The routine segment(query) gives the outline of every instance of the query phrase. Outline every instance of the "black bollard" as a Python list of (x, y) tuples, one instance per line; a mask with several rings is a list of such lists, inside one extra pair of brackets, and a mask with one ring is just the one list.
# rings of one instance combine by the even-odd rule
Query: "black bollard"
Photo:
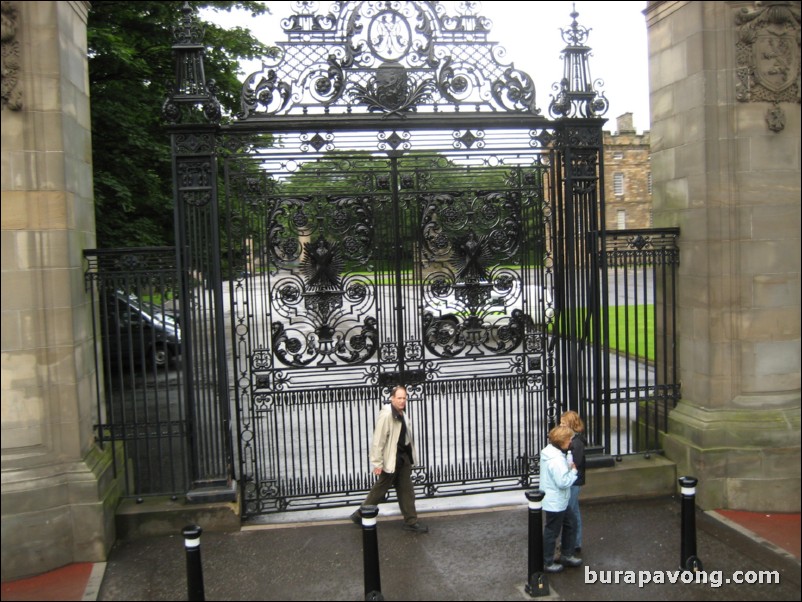
[(526, 496), (529, 502), (528, 541), (529, 545), (528, 562), (528, 579), (524, 590), (532, 597), (538, 597), (550, 595), (547, 575), (544, 571), (544, 556), (542, 522), (542, 503), (545, 493), (541, 490), (531, 490), (526, 492)]
[(695, 488), (698, 482), (695, 477), (685, 476), (678, 479), (681, 489), (681, 555), (680, 568), (683, 570), (688, 570), (696, 572), (702, 570), (702, 564), (700, 560), (696, 555), (695, 498)]
[(365, 601), (384, 601), (381, 591), (377, 529), (378, 507), (373, 505), (361, 506), (363, 541)]
[(183, 528), (182, 532), (184, 537), (184, 541), (186, 553), (187, 569), (187, 599), (190, 601), (198, 601), (203, 602), (205, 599), (200, 549), (200, 536), (202, 533), (202, 528), (194, 524)]

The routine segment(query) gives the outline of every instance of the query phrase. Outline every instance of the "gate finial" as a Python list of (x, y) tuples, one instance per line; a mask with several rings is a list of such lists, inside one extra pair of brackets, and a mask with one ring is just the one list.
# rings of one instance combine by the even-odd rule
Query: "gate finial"
[(205, 49), (202, 43), (204, 30), (187, 1), (181, 8), (182, 15), (180, 23), (172, 28), (175, 42), (172, 47), (175, 67), (175, 82), (173, 92), (163, 104), (162, 115), (168, 122), (179, 123), (182, 116), (181, 105), (195, 106), (201, 103), (204, 116), (209, 121), (215, 123), (221, 118), (221, 106), (215, 95), (215, 80), (206, 81), (203, 60)]
[(577, 19), (579, 14), (574, 3), (571, 15), (572, 21), (569, 29), (561, 29), (562, 40), (567, 44), (562, 53), (564, 64), (563, 79), (551, 87), (556, 93), (553, 97), (548, 110), (553, 117), (600, 117), (608, 111), (609, 103), (600, 89), (605, 83), (600, 79), (593, 81), (590, 74), (589, 59), (592, 49), (586, 45), (590, 29), (579, 25)]

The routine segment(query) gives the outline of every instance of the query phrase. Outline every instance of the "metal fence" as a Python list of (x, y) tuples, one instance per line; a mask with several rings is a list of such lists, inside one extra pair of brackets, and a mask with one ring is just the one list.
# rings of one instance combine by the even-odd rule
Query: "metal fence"
[[(86, 284), (93, 297), (98, 388), (96, 437), (101, 446), (112, 445), (115, 454), (123, 453), (127, 496), (185, 495), (192, 482), (191, 418), (181, 353), (181, 317), (177, 312), (178, 275), (174, 248), (88, 250), (84, 253), (87, 263)], [(661, 447), (660, 434), (667, 429), (667, 415), (680, 398), (675, 341), (675, 300), (679, 262), (678, 229), (608, 231), (600, 263), (607, 274), (608, 295), (602, 304), (602, 329), (607, 352), (601, 365), (603, 386), (601, 400), (583, 399), (580, 410), (588, 424), (591, 444), (602, 447), (606, 453), (621, 455), (658, 451)], [(483, 446), (509, 446), (516, 431), (504, 422), (519, 418), (505, 410), (496, 415), (494, 408), (515, 393), (514, 387), (504, 394), (497, 391), (485, 398), (467, 395), (484, 418), (485, 433), (464, 430), (455, 422), (419, 430), (424, 449), (438, 450), (437, 439), (445, 436), (461, 438), (461, 446), (478, 450), (477, 462), (481, 463)], [(514, 461), (495, 473), (482, 463), (480, 479), (492, 481), (522, 478), (520, 461), (530, 461), (537, 445), (513, 444), (509, 455)], [(283, 450), (286, 462), (303, 462), (305, 456), (291, 447)], [(364, 422), (359, 440), (368, 440), (372, 426)], [(473, 467), (470, 476), (459, 475), (458, 482), (477, 478)], [(350, 483), (345, 489), (365, 489), (365, 484)], [(456, 409), (447, 413), (450, 420), (462, 414)], [(445, 411), (439, 406), (422, 410), (431, 413)], [(435, 495), (454, 495), (446, 487)], [(356, 452), (353, 461), (367, 461)], [(341, 417), (345, 425), (357, 418)], [(244, 447), (257, 455), (266, 451)], [(433, 380), (427, 387), (442, 386)], [(461, 398), (453, 391), (448, 397)], [(370, 394), (371, 404), (378, 396)]]
[[(175, 295), (178, 288), (175, 249), (170, 247), (155, 248), (107, 249), (85, 250), (84, 255), (87, 262), (86, 284), (93, 297), (93, 316), (98, 384), (96, 439), (101, 446), (111, 445), (115, 458), (114, 466), (124, 466), (126, 495), (133, 497), (170, 494), (181, 495), (186, 493), (189, 483), (189, 432), (181, 366), (181, 330)], [(123, 463), (116, 455), (124, 454)]]
[(594, 406), (588, 405), (588, 413), (596, 429), (597, 443), (604, 446), (607, 452), (617, 455), (654, 451), (661, 449), (660, 433), (666, 431), (668, 413), (680, 399), (680, 386), (677, 373), (677, 351), (675, 342), (677, 275), (680, 258), (677, 243), (679, 228), (608, 231), (602, 261), (607, 273), (608, 293), (602, 314), (608, 318), (603, 321), (604, 339), (609, 350), (606, 366), (604, 397), (605, 414), (600, 421), (594, 413)]

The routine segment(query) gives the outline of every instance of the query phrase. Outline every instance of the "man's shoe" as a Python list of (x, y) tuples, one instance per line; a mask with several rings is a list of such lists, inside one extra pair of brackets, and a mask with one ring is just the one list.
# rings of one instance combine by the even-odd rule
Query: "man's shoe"
[(561, 573), (564, 569), (564, 565), (554, 562), (553, 563), (545, 566), (543, 570), (547, 573)]
[(356, 525), (361, 527), (362, 525), (362, 521), (361, 514), (359, 510), (356, 510), (355, 512), (350, 515), (350, 520)]
[(563, 565), (571, 567), (577, 567), (583, 565), (583, 561), (581, 558), (571, 555), (573, 556), (564, 556), (559, 560)]
[(404, 524), (402, 528), (403, 530), (412, 532), (420, 534), (429, 532), (429, 527), (419, 522), (417, 522), (413, 524)]

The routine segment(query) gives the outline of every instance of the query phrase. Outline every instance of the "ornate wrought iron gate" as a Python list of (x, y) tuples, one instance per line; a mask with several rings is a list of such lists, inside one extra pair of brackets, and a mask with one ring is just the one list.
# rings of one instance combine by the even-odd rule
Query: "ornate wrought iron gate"
[[(281, 58), (248, 78), (243, 87), (241, 116), (226, 126), (215, 125), (220, 110), (202, 75), (202, 48), (193, 38), (188, 15), (184, 41), (175, 45), (180, 78), (165, 110), (178, 123), (182, 105), (202, 104), (211, 125), (173, 125), (179, 260), (186, 280), (182, 308), (188, 402), (196, 408), (196, 490), (224, 489), (235, 464), (247, 515), (294, 508), (343, 504), (361, 497), (372, 483), (366, 454), (375, 417), (392, 384), (409, 385), (409, 410), (422, 452), (414, 478), (428, 496), (526, 486), (537, 470), (535, 460), (560, 403), (574, 405), (602, 387), (585, 369), (598, 361), (579, 322), (598, 308), (597, 246), (602, 209), (598, 193), (602, 119), (607, 104), (584, 79), (588, 49), (576, 20), (567, 35), (566, 76), (551, 103), (552, 122), (539, 113), (530, 76), (498, 61), (499, 49), (486, 40), (489, 24), (466, 3), (460, 16), (449, 16), (437, 2), (344, 2), (319, 16), (305, 3), (284, 23), (288, 36)], [(236, 420), (236, 449), (231, 445), (232, 419)]]
[[(343, 497), (371, 486), (366, 450), (375, 415), (392, 384), (410, 384), (410, 411), (423, 451), (416, 478), (429, 494), (461, 489), (465, 483), (505, 481), (526, 484), (539, 443), (537, 424), (544, 424), (547, 318), (552, 288), (546, 245), (551, 152), (514, 148), (509, 133), (491, 142), (488, 132), (485, 148), (412, 152), (327, 152), (287, 155), (293, 137), (285, 135), (282, 149), (225, 161), (230, 216), (229, 263), (242, 277), (231, 282), (232, 315), (236, 323), (237, 379), (243, 458), (267, 495), (251, 490), (260, 511), (290, 504), (291, 497)], [(261, 166), (257, 175), (252, 168), (254, 160)]]

